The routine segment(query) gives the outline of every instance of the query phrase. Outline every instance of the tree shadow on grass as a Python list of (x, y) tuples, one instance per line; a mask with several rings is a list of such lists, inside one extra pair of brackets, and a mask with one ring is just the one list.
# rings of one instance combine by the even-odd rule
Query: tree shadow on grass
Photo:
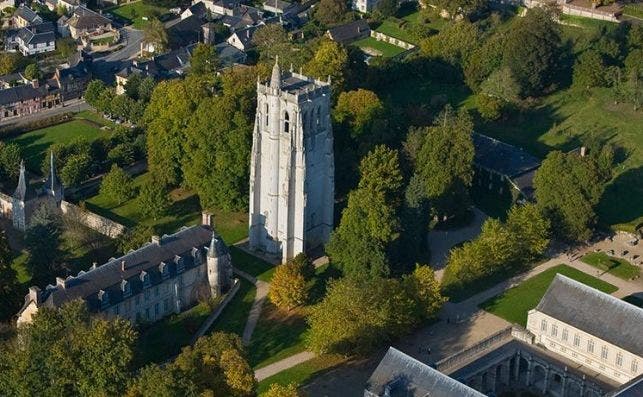
[(602, 225), (607, 226), (622, 224), (630, 224), (632, 231), (641, 226), (643, 222), (643, 193), (643, 167), (640, 167), (628, 170), (617, 176), (606, 188), (597, 207), (597, 212), (599, 216), (599, 220)]

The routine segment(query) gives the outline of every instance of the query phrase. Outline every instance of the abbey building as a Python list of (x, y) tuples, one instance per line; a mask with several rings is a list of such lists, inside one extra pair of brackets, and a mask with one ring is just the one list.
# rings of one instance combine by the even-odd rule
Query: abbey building
[(251, 159), (250, 182), (250, 222), (249, 239), (251, 248), (281, 257), (283, 261), (326, 243), (333, 227), (334, 174), (333, 139), (330, 114), (330, 84), (291, 71), (282, 74), (277, 61), (273, 69), (271, 80), (266, 84), (257, 82), (257, 105)]

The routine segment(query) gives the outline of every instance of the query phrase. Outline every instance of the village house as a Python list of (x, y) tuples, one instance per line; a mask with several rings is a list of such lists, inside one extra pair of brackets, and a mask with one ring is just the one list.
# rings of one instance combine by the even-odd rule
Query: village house
[(342, 44), (347, 44), (363, 38), (369, 37), (371, 30), (366, 20), (361, 19), (349, 23), (333, 27), (328, 30), (326, 34), (332, 40)]
[(51, 22), (46, 22), (28, 26), (7, 33), (5, 37), (5, 50), (10, 51), (18, 51), (25, 56), (33, 55), (55, 51), (56, 47), (55, 40), (55, 28)]
[(65, 37), (70, 36), (75, 39), (77, 39), (93, 35), (97, 35), (109, 32), (115, 32), (109, 19), (100, 14), (82, 6), (78, 6), (69, 17), (65, 16), (61, 17), (58, 21), (58, 29), (61, 36)]
[(63, 7), (67, 13), (72, 13), (76, 8), (81, 7), (86, 7), (86, 3), (82, 2), (78, 0), (45, 0), (45, 4), (50, 11), (57, 11), (58, 7)]
[(42, 110), (58, 106), (62, 104), (58, 91), (55, 87), (50, 87), (47, 85), (40, 85), (36, 80), (32, 84), (24, 85), (20, 85), (6, 89), (0, 90), (0, 121), (11, 118), (32, 114)]
[(227, 43), (241, 51), (245, 52), (254, 47), (253, 38), (254, 34), (258, 28), (257, 26), (252, 26), (250, 27), (236, 31), (227, 39)]
[(70, 64), (65, 67), (57, 67), (51, 82), (58, 88), (60, 95), (60, 99), (63, 101), (80, 98), (82, 97), (88, 84), (91, 79), (90, 61), (84, 59), (82, 53), (78, 52)]
[(233, 283), (231, 258), (227, 247), (210, 226), (210, 215), (204, 213), (204, 224), (184, 228), (171, 235), (153, 236), (150, 242), (118, 258), (113, 258), (103, 265), (91, 267), (87, 270), (66, 278), (57, 277), (55, 285), (49, 285), (43, 290), (35, 286), (31, 287), (18, 314), (18, 326), (30, 323), (34, 314), (42, 307), (57, 308), (75, 299), (83, 299), (91, 313), (99, 314), (109, 318), (120, 317), (129, 320), (133, 323), (152, 322), (189, 308), (201, 300), (220, 296), (231, 288)]
[(205, 6), (210, 12), (221, 15), (233, 15), (235, 9), (239, 6), (240, 2), (237, 0), (200, 0), (196, 1), (193, 1), (193, 5), (199, 2), (203, 2)]
[(281, 0), (268, 0), (263, 3), (263, 9), (268, 12), (276, 14), (285, 14), (290, 8), (294, 7), (292, 3)]
[(15, 28), (23, 28), (28, 26), (42, 23), (43, 19), (34, 11), (28, 7), (24, 4), (21, 4), (15, 11), (12, 17), (12, 26)]

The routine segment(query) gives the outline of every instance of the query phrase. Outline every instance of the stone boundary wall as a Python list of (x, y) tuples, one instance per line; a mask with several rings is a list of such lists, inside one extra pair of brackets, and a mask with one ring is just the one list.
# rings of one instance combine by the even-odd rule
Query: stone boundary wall
[(76, 217), (77, 220), (89, 228), (111, 238), (115, 238), (124, 233), (126, 229), (123, 225), (99, 215), (91, 212), (69, 202), (63, 200), (61, 203), (61, 210), (64, 215)]
[(415, 48), (415, 45), (409, 43), (404, 41), (377, 31), (371, 30), (370, 35), (372, 37), (379, 41), (382, 41), (396, 46), (402, 48), (406, 50), (410, 50)]
[(212, 325), (220, 315), (228, 304), (234, 298), (240, 287), (241, 283), (239, 279), (234, 279), (234, 284), (232, 288), (228, 292), (223, 300), (204, 322), (196, 333), (193, 337), (191, 341), (192, 346)]
[[(559, 3), (558, 5), (561, 9), (562, 13), (568, 15), (584, 17), (594, 19), (615, 22), (620, 22), (618, 18), (619, 14), (613, 12), (603, 11), (599, 9), (594, 9), (576, 6), (571, 4)], [(523, 0), (523, 4), (528, 8), (531, 8), (541, 6), (545, 4), (545, 2), (538, 0)]]

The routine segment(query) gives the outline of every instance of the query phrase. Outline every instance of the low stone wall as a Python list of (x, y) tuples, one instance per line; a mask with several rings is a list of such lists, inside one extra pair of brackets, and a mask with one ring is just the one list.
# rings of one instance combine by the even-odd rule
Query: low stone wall
[(415, 48), (415, 45), (411, 44), (399, 39), (387, 35), (383, 33), (371, 30), (370, 36), (376, 39), (376, 40), (386, 42), (393, 45), (397, 46), (406, 50), (409, 50)]
[[(571, 4), (557, 2), (563, 14), (583, 17), (600, 20), (615, 22), (619, 23), (619, 14), (612, 12), (578, 6)], [(545, 5), (547, 3), (540, 0), (523, 0), (524, 5), (528, 8), (537, 7)]]
[(76, 219), (89, 228), (111, 238), (115, 238), (124, 233), (126, 229), (123, 225), (101, 216), (79, 207), (79, 206), (63, 200), (61, 203), (61, 210), (63, 215), (76, 217)]

